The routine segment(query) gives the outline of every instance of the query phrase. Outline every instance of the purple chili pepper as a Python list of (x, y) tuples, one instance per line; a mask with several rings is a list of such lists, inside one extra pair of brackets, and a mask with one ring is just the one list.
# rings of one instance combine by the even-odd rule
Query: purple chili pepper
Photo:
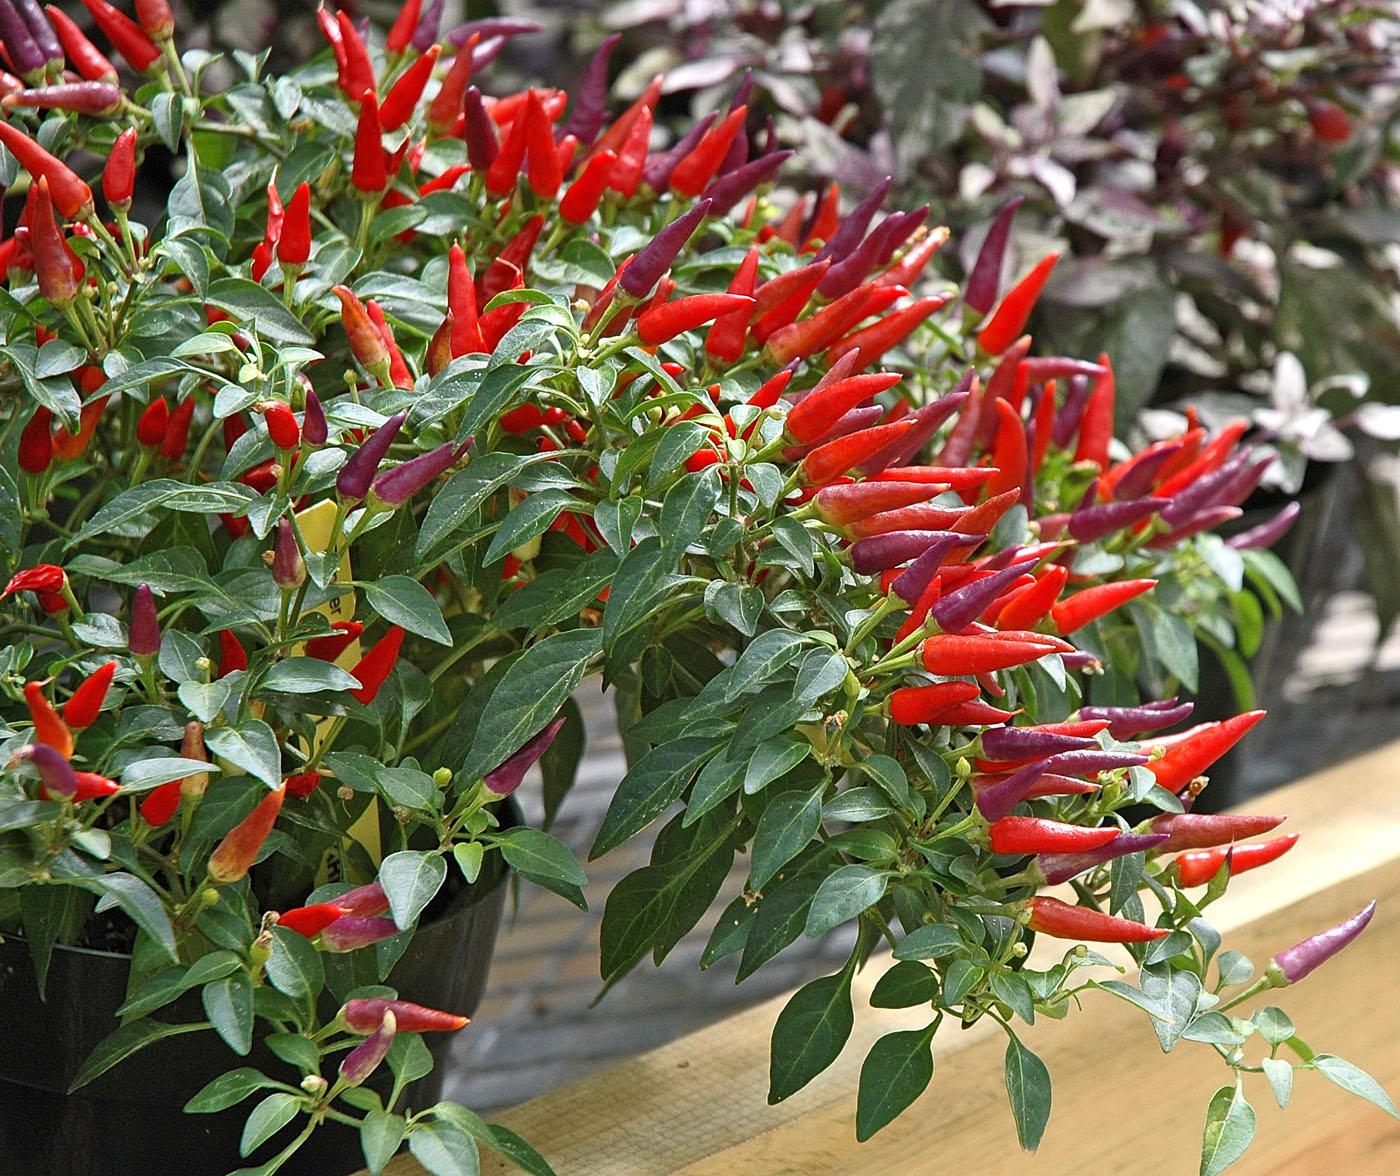
[(1101, 664), (1096, 655), (1088, 651), (1078, 650), (1060, 654), (1061, 661), (1067, 669), (1082, 669), (1095, 673), (1100, 672)]
[(1047, 885), (1057, 885), (1108, 861), (1131, 853), (1140, 852), (1160, 846), (1167, 838), (1165, 834), (1122, 833), (1111, 842), (1094, 850), (1081, 853), (1041, 854), (1036, 857), (1034, 864)]
[(881, 235), (880, 247), (876, 257), (876, 268), (881, 268), (889, 263), (897, 251), (926, 220), (931, 210), (930, 206), (926, 204), (917, 209), (903, 213), (898, 213), (886, 219), (877, 230)]
[(499, 154), (499, 143), (495, 125), (485, 107), (480, 90), (475, 86), (468, 86), (464, 96), (464, 137), (468, 159), (473, 172), (484, 173)]
[(528, 771), (546, 752), (566, 722), (566, 717), (560, 714), (541, 731), (530, 739), (517, 751), (484, 777), (483, 782), (487, 790), (499, 797), (508, 796), (518, 788)]
[(476, 33), (482, 42), (496, 38), (509, 38), (521, 35), (543, 32), (544, 26), (531, 20), (506, 17), (489, 17), (465, 22), (449, 32), (446, 39), (455, 47), (463, 45), (471, 34)]
[(351, 501), (361, 501), (369, 491), (379, 466), (406, 419), (407, 413), (401, 412), (389, 418), (370, 435), (359, 448), (355, 450), (338, 473), (336, 487), (340, 496)]
[(976, 789), (976, 804), (979, 811), (988, 822), (993, 822), (1007, 816), (1047, 771), (1048, 760), (1034, 762), (995, 782)]
[(1174, 527), (1197, 515), (1201, 510), (1216, 503), (1218, 493), (1232, 481), (1248, 461), (1250, 456), (1247, 451), (1242, 451), (1232, 457), (1219, 468), (1195, 480), (1172, 497), (1161, 513), (1163, 521)]
[(340, 1065), (339, 1073), (343, 1086), (354, 1087), (364, 1082), (384, 1060), (394, 1040), (396, 1029), (396, 1018), (392, 1009), (385, 1009), (378, 1028), (368, 1037), (348, 1053)]
[(903, 436), (861, 463), (858, 468), (865, 476), (872, 476), (890, 468), (906, 464), (928, 443), (945, 421), (965, 403), (971, 394), (972, 373), (970, 369), (951, 393), (909, 414), (919, 422)]
[[(400, 929), (392, 919), (351, 914), (342, 916), (327, 926), (321, 933), (321, 944), (327, 950), (335, 952), (348, 952), (383, 940), (400, 933)], [(335, 900), (343, 904), (344, 900)]]
[(1149, 546), (1155, 549), (1168, 548), (1195, 534), (1212, 529), (1239, 518), (1243, 515), (1242, 508), (1235, 506), (1216, 506), (1204, 509), (1170, 532), (1156, 537), (1150, 541)]
[(389, 910), (389, 902), (385, 891), (379, 882), (375, 881), (353, 889), (333, 899), (335, 904), (345, 908), (352, 914), (358, 916), (374, 916), (383, 914)]
[(1021, 365), (1031, 382), (1042, 382), (1052, 379), (1065, 379), (1080, 376), (1095, 378), (1104, 375), (1107, 369), (1099, 363), (1068, 357), (1055, 356), (1051, 357), (1029, 357), (1021, 361)]
[(608, 67), (611, 53), (621, 37), (621, 33), (613, 33), (606, 38), (595, 52), (574, 92), (574, 106), (560, 136), (573, 135), (584, 148), (592, 145), (598, 135), (605, 117), (608, 86)]
[(1055, 754), (1047, 763), (1047, 771), (1072, 776), (1097, 773), (1144, 765), (1148, 762), (1149, 757), (1137, 753), (1101, 750), (1068, 751)]
[(65, 54), (47, 15), (37, 0), (13, 0), (14, 5), (30, 34), (48, 62), (57, 62), (61, 66), (65, 61)]
[(927, 530), (903, 530), (862, 538), (849, 548), (853, 570), (859, 574), (870, 575), (895, 567), (919, 556), (934, 544), (944, 541), (947, 532)]
[(818, 293), (827, 300), (834, 300), (856, 288), (875, 268), (877, 258), (882, 246), (882, 238), (878, 227), (842, 258), (834, 263), (823, 276), (817, 287)]
[(766, 116), (765, 123), (765, 136), (760, 155), (772, 153), (778, 146), (778, 137), (774, 118), (771, 114)]
[(56, 749), (46, 744), (28, 744), (21, 747), (15, 754), (12, 762), (31, 762), (38, 772), (47, 799), (69, 799), (77, 793), (78, 785), (76, 775), (68, 760)]
[(301, 437), (305, 443), (320, 446), (328, 440), (328, 426), (323, 407), (316, 393), (309, 386), (305, 392), (305, 404), (302, 423)]
[(1308, 938), (1292, 947), (1278, 953), (1272, 958), (1267, 974), (1276, 987), (1298, 982), (1346, 947), (1361, 934), (1372, 919), (1377, 904), (1374, 900), (1359, 912), (1336, 926)]
[(619, 280), (618, 285), (631, 298), (639, 300), (651, 292), (657, 282), (670, 267), (695, 231), (708, 215), (711, 206), (709, 200), (701, 200), (685, 213), (662, 229), (651, 241), (635, 254)]
[(1253, 493), (1262, 480), (1263, 476), (1276, 460), (1272, 454), (1267, 454), (1247, 465), (1225, 486), (1221, 488), (1218, 497), (1219, 504), (1239, 505)]
[(128, 647), (131, 653), (138, 657), (153, 656), (160, 651), (162, 640), (154, 599), (149, 585), (142, 583), (136, 589), (132, 600), (128, 632)]
[(944, 632), (960, 633), (969, 627), (1006, 587), (1039, 561), (1037, 557), (1010, 566), (991, 575), (962, 586), (942, 597), (931, 607), (930, 614)]
[(987, 314), (996, 302), (1000, 289), (1003, 264), (1009, 240), (1014, 214), (1023, 202), (1024, 197), (1016, 196), (998, 211), (988, 232), (964, 286), (964, 304), (981, 315)]
[(483, 70), (493, 62), (501, 53), (507, 45), (509, 38), (502, 36), (496, 36), (479, 41), (472, 54), (472, 73), (476, 74)]
[(1301, 512), (1300, 502), (1294, 501), (1289, 503), (1270, 519), (1231, 537), (1224, 542), (1236, 550), (1247, 550), (1268, 548), (1278, 541), (1291, 527)]
[(775, 177), (784, 163), (794, 152), (788, 150), (771, 151), (737, 167), (713, 181), (702, 193), (700, 197), (711, 200), (713, 215), (721, 215), (728, 212), (733, 206), (759, 186)]
[(387, 506), (396, 507), (401, 505), (457, 462), (472, 444), (472, 437), (460, 446), (453, 442), (445, 442), (434, 449), (411, 459), (379, 475), (372, 484), (370, 492), (375, 499)]
[(1120, 500), (1135, 499), (1150, 493), (1163, 467), (1180, 453), (1185, 444), (1185, 439), (1179, 439), (1172, 444), (1165, 445), (1147, 454), (1134, 463), (1115, 483), (1112, 493), (1114, 498)]
[[(746, 122), (741, 124), (717, 170), (718, 176), (724, 176), (741, 166), (748, 159), (750, 143)], [(732, 113), (746, 104), (753, 85), (751, 68), (746, 68), (744, 77), (731, 100), (727, 113)]]
[(1082, 543), (1092, 542), (1123, 529), (1149, 517), (1163, 508), (1170, 500), (1155, 497), (1137, 499), (1129, 501), (1112, 501), (1099, 505), (1077, 508), (1068, 519), (1067, 530), (1071, 537)]
[(658, 193), (665, 191), (675, 169), (684, 157), (689, 153), (718, 118), (717, 112), (712, 112), (693, 125), (669, 150), (648, 156), (643, 168), (642, 182)]
[(884, 201), (893, 183), (892, 177), (886, 176), (865, 199), (860, 202), (841, 221), (829, 240), (823, 244), (813, 259), (816, 263), (829, 257), (835, 263), (847, 256), (864, 237), (876, 211)]
[(1038, 729), (1031, 727), (1000, 726), (984, 730), (980, 737), (983, 757), (993, 760), (1019, 760), (1048, 757), (1063, 752), (1093, 748), (1098, 746), (1094, 739)]
[(0, 0), (0, 37), (15, 69), (28, 81), (33, 81), (44, 74), (48, 59), (10, 0)]
[(939, 538), (922, 552), (907, 569), (894, 579), (890, 589), (911, 605), (915, 604), (927, 588), (949, 553), (956, 548), (965, 545), (976, 545), (985, 540), (986, 535), (961, 534), (953, 532), (938, 532)]
[(1188, 718), (1194, 710), (1194, 704), (1190, 702), (1178, 704), (1174, 698), (1163, 702), (1154, 702), (1133, 707), (1106, 707), (1084, 706), (1079, 709), (1079, 717), (1084, 720), (1107, 720), (1109, 724), (1108, 731), (1116, 739), (1124, 740), (1173, 725)]
[(424, 7), (410, 42), (412, 48), (420, 54), (425, 53), (438, 41), (445, 0), (430, 0)]
[(274, 548), (272, 567), (273, 580), (282, 590), (292, 590), (301, 586), (306, 580), (306, 570), (303, 558), (298, 547), (291, 522), (284, 517), (279, 523)]
[(1052, 441), (1059, 449), (1067, 448), (1079, 427), (1090, 395), (1091, 383), (1087, 377), (1071, 377), (1066, 395), (1056, 414), (1052, 434)]

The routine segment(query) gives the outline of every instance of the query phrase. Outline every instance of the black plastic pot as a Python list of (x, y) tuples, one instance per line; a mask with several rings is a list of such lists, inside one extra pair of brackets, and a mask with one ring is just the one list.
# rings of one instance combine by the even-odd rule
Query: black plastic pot
[[(237, 1154), (242, 1125), (257, 1095), (223, 1114), (184, 1114), (183, 1104), (213, 1078), (240, 1065), (251, 1065), (274, 1077), (285, 1077), (288, 1067), (258, 1045), (247, 1059), (238, 1059), (211, 1031), (166, 1038), (136, 1053), (71, 1096), (65, 1092), (92, 1049), (118, 1025), (114, 1013), (125, 997), (130, 956), (57, 946), (53, 953), (44, 1002), (38, 998), (26, 942), (11, 936), (0, 945), (0, 1174), (7, 1176), (215, 1176), (270, 1159), (291, 1138), (288, 1130), (243, 1161)], [(483, 995), (507, 888), (507, 874), (460, 891), (436, 919), (423, 923), (386, 981), (403, 999), (470, 1015)], [(364, 1167), (357, 1132), (331, 1123), (317, 1131), (282, 1171), (290, 1176), (341, 1176)], [(439, 1100), (451, 1033), (424, 1036), (437, 1064), (432, 1073), (408, 1088), (407, 1102), (417, 1108)], [(196, 995), (157, 1015), (162, 1020), (203, 1019)]]

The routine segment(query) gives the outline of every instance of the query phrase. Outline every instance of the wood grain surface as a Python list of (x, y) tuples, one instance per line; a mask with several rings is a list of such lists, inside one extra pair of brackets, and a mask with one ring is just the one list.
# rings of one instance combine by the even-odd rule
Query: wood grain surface
[[(766, 1105), (769, 1033), (785, 996), (516, 1107), (497, 1117), (531, 1141), (563, 1176), (804, 1176), (828, 1173), (918, 1174), (975, 1171), (981, 1176), (1103, 1176), (1147, 1170), (1172, 1176), (1196, 1173), (1205, 1105), (1229, 1072), (1209, 1048), (1185, 1041), (1163, 1058), (1144, 1014), (1105, 993), (1086, 993), (1086, 1012), (1024, 1029), (1022, 1039), (1046, 1061), (1054, 1081), (1054, 1109), (1042, 1147), (1034, 1159), (1019, 1152), (1002, 1082), (1003, 1033), (987, 1022), (965, 1032), (946, 1025), (935, 1040), (936, 1074), (925, 1096), (871, 1141), (857, 1145), (852, 1125), (859, 1069), (869, 1045), (884, 1032), (923, 1025), (917, 1010), (870, 1010), (866, 999), (888, 959), (875, 961), (856, 979), (856, 1026), (839, 1060), (809, 1086), (776, 1108)], [(1400, 743), (1394, 743), (1257, 799), (1251, 810), (1289, 813), (1286, 829), (1303, 832), (1301, 843), (1275, 865), (1239, 878), (1210, 913), (1227, 943), (1262, 965), (1272, 953), (1349, 915), (1373, 897), (1382, 900), (1373, 924), (1353, 947), (1300, 985), (1275, 995), (1306, 1041), (1366, 1068), (1395, 1095), (1400, 1087)], [(1327, 1172), (1374, 1176), (1400, 1172), (1400, 1124), (1313, 1073), (1298, 1073), (1289, 1110), (1279, 1111), (1261, 1075), (1246, 1088), (1259, 1120), (1255, 1144), (1231, 1176), (1312, 1176)], [(411, 1157), (399, 1156), (385, 1169), (389, 1176), (425, 1176)], [(483, 1172), (493, 1176), (518, 1170), (483, 1152)], [(1060, 954), (1042, 938), (1034, 956), (1043, 965)]]

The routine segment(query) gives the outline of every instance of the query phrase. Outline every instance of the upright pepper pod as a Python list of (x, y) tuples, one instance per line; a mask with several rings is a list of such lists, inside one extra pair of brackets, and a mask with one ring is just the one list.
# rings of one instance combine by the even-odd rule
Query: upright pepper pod
[(360, 103), (352, 163), (352, 184), (364, 196), (379, 196), (388, 185), (388, 177), (382, 139), (383, 134), (377, 98), (371, 88), (365, 92)]
[(1018, 196), (1003, 205), (994, 218), (963, 288), (964, 304), (980, 316), (986, 314), (996, 302), (1000, 287), (1002, 270), (1014, 216), (1025, 198)]
[(68, 246), (62, 231), (56, 221), (47, 178), (40, 175), (32, 191), (33, 197), (29, 203), (29, 242), (33, 252), (35, 273), (41, 294), (55, 306), (65, 306), (77, 295), (84, 274)]
[(149, 585), (143, 583), (138, 586), (133, 594), (128, 627), (128, 648), (133, 655), (139, 658), (152, 657), (160, 651), (162, 639), (154, 598)]
[(21, 432), (18, 447), (18, 463), (22, 471), (28, 474), (37, 475), (44, 473), (52, 463), (53, 447), (51, 432), (52, 412), (47, 408), (41, 405), (37, 407)]
[(56, 5), (47, 5), (45, 9), (55, 31), (63, 51), (75, 71), (85, 80), (115, 82), (119, 76), (115, 67), (89, 39), (72, 19)]
[(376, 93), (375, 72), (362, 37), (348, 14), (343, 10), (336, 13), (336, 25), (344, 56), (344, 67), (340, 81), (342, 89), (351, 104), (358, 105), (367, 93)]
[(136, 72), (145, 73), (162, 57), (161, 51), (137, 24), (104, 0), (81, 0), (95, 22), (114, 47)]
[(987, 323), (978, 334), (978, 343), (982, 350), (991, 355), (999, 355), (1009, 347), (1021, 334), (1052, 270), (1059, 259), (1059, 254), (1053, 251), (1040, 260), (1024, 278), (1009, 290)]
[(85, 679), (76, 689), (64, 705), (62, 713), (63, 720), (69, 728), (84, 729), (96, 721), (101, 711), (117, 667), (115, 660), (105, 663)]
[(285, 795), (285, 785), (268, 792), (246, 816), (224, 837), (211, 855), (208, 864), (208, 875), (211, 881), (221, 885), (235, 882), (246, 876), (272, 829), (280, 812)]
[[(429, 128), (438, 135), (450, 132), (457, 122), (458, 116), (464, 112), (464, 102), (471, 80), (473, 69), (473, 56), (478, 39), (474, 35), (465, 41), (458, 50), (443, 82), (429, 107), (427, 119)], [(473, 160), (474, 169), (477, 163)]]
[(407, 123), (415, 111), (430, 78), (441, 51), (440, 46), (434, 45), (402, 74), (387, 93), (379, 111), (381, 126), (384, 132), (394, 132)]
[(420, 0), (405, 0), (390, 28), (386, 36), (385, 50), (388, 55), (395, 58), (403, 55), (410, 47), (420, 19), (422, 5)]
[(74, 744), (72, 733), (44, 694), (42, 685), (35, 682), (25, 684), (24, 695), (34, 729), (34, 741), (53, 748), (67, 760), (72, 755)]
[(136, 159), (137, 133), (135, 128), (128, 128), (120, 134), (110, 150), (103, 172), (102, 186), (104, 198), (113, 210), (124, 210), (130, 205), (133, 195)]
[(310, 185), (303, 181), (298, 186), (284, 211), (277, 242), (276, 255), (284, 270), (304, 265), (310, 257), (312, 234), (310, 211)]

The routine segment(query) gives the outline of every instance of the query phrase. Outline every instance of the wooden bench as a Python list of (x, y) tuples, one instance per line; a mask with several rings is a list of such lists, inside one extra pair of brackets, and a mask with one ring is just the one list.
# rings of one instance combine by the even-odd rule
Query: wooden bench
[[(1164, 1174), (1195, 1173), (1206, 1102), (1229, 1073), (1209, 1048), (1185, 1042), (1163, 1057), (1145, 1015), (1106, 993), (1086, 993), (1087, 1011), (1025, 1029), (1022, 1039), (1046, 1061), (1054, 1081), (1054, 1109), (1042, 1147), (1034, 1159), (1019, 1152), (1001, 1078), (1005, 1039), (995, 1026), (945, 1027), (935, 1042), (936, 1074), (926, 1094), (867, 1144), (857, 1144), (852, 1126), (859, 1068), (870, 1043), (887, 1031), (924, 1025), (917, 1011), (869, 1010), (865, 998), (889, 961), (876, 961), (856, 980), (856, 1029), (835, 1066), (776, 1108), (765, 1105), (770, 1029), (786, 998), (779, 998), (495, 1116), (529, 1139), (564, 1176), (770, 1176), (870, 1172), (885, 1174), (974, 1171), (984, 1176), (1137, 1173), (1145, 1161)], [(1372, 925), (1355, 945), (1302, 984), (1275, 994), (1309, 1044), (1352, 1060), (1400, 1095), (1400, 748), (1399, 741), (1272, 793), (1247, 806), (1253, 811), (1289, 813), (1287, 829), (1303, 832), (1298, 847), (1267, 869), (1241, 876), (1210, 913), (1229, 945), (1263, 966), (1273, 952), (1340, 920), (1374, 897), (1382, 901)], [(1231, 1176), (1310, 1176), (1330, 1170), (1368, 1176), (1400, 1172), (1400, 1123), (1313, 1073), (1299, 1073), (1288, 1111), (1278, 1110), (1261, 1075), (1246, 1086), (1259, 1120), (1255, 1143)], [(423, 1169), (405, 1155), (388, 1165), (389, 1176), (423, 1176)], [(485, 1152), (483, 1173), (518, 1171)]]

